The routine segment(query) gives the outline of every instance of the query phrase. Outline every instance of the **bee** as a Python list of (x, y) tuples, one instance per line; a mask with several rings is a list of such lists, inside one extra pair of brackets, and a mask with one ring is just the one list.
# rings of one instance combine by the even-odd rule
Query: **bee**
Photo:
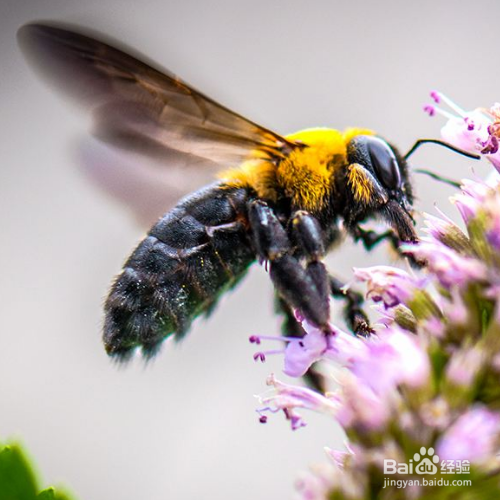
[[(112, 285), (104, 307), (103, 342), (108, 355), (124, 360), (138, 347), (147, 358), (154, 356), (165, 337), (183, 338), (197, 316), (210, 314), (223, 294), (234, 287), (256, 261), (265, 262), (279, 299), (278, 306), (284, 317), (284, 330), (288, 335), (302, 336), (303, 332), (293, 313), (297, 309), (306, 320), (328, 332), (330, 296), (344, 298), (346, 319), (355, 333), (368, 334), (370, 329), (360, 295), (343, 289), (343, 283), (328, 273), (321, 259), (346, 232), (369, 249), (387, 239), (397, 248), (401, 242), (413, 242), (418, 239), (414, 228), (412, 184), (406, 159), (394, 146), (371, 130), (353, 127), (343, 131), (326, 128), (307, 129), (288, 135), (282, 135), (242, 117), (201, 93), (173, 74), (124, 49), (76, 28), (60, 24), (28, 24), (21, 28), (18, 35), (20, 45), (29, 61), (45, 76), (65, 92), (93, 110), (98, 138), (117, 146), (164, 158), (167, 168), (174, 157), (188, 165), (206, 161), (217, 164), (222, 170), (217, 181), (185, 197), (155, 223), (125, 263), (122, 271)], [(362, 222), (373, 218), (385, 220), (390, 229), (380, 234), (362, 228)]]

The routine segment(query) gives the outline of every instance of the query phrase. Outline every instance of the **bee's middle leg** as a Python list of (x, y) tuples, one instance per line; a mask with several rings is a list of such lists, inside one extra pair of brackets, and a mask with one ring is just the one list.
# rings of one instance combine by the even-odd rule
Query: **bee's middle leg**
[(322, 307), (329, 313), (329, 304), (330, 290), (328, 273), (324, 264), (321, 260), (325, 254), (324, 235), (319, 223), (315, 217), (306, 211), (301, 210), (294, 213), (291, 219), (290, 226), (290, 231), (292, 238), (300, 253), (306, 261), (306, 272), (314, 282), (321, 299)]
[(252, 237), (258, 255), (261, 260), (267, 260), (270, 264), (270, 275), (276, 289), (282, 298), (292, 307), (299, 310), (307, 320), (327, 331), (329, 315), (328, 303), (325, 299), (324, 286), (318, 286), (322, 274), (321, 266), (315, 266), (304, 268), (300, 262), (294, 255), (294, 247), (285, 229), (272, 209), (264, 201), (256, 200), (249, 204), (249, 220), (252, 232)]

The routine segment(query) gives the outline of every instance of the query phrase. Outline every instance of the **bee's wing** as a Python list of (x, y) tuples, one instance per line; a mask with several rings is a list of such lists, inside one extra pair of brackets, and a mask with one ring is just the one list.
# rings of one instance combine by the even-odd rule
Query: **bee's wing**
[(273, 158), (282, 156), (284, 151), (295, 146), (282, 137), (236, 114), (197, 91), (168, 71), (159, 69), (140, 56), (132, 56), (129, 49), (124, 51), (73, 28), (59, 24), (29, 24), (20, 29), (18, 35), (19, 44), (32, 64), (59, 88), (91, 109), (95, 117), (95, 134), (104, 141), (151, 156), (170, 159), (173, 150), (184, 156), (186, 164), (204, 161), (215, 163), (221, 167), (232, 166), (249, 157)]
[(189, 193), (212, 181), (216, 170), (209, 162), (200, 161), (193, 161), (194, 157), (173, 152), (172, 157), (163, 159), (168, 162), (169, 168), (159, 168), (158, 163), (147, 159), (132, 151), (124, 151), (89, 136), (81, 140), (76, 148), (77, 162), (85, 174), (95, 185), (124, 206), (142, 226), (149, 228), (159, 217), (174, 206), (180, 198)]

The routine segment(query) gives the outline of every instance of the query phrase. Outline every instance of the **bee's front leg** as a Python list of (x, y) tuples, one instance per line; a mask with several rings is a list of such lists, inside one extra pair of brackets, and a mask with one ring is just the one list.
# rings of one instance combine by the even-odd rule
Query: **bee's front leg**
[(320, 271), (305, 269), (293, 254), (293, 246), (285, 229), (272, 209), (264, 201), (256, 200), (249, 203), (249, 219), (253, 240), (258, 258), (270, 262), (270, 275), (276, 289), (282, 298), (292, 307), (299, 310), (308, 321), (327, 331), (328, 329), (329, 310), (325, 300), (323, 286), (318, 287)]
[(392, 247), (401, 258), (407, 258), (412, 267), (416, 268), (420, 268), (426, 263), (416, 260), (413, 256), (404, 254), (401, 248), (401, 242), (400, 240), (393, 230), (390, 229), (384, 232), (380, 233), (373, 230), (368, 230), (364, 229), (359, 226), (355, 226), (352, 233), (355, 241), (361, 241), (365, 249), (369, 251), (375, 247), (380, 243), (384, 241), (388, 241)]
[(369, 251), (376, 247), (379, 244), (384, 241), (388, 241), (393, 249), (397, 251), (401, 256), (400, 243), (399, 239), (395, 233), (390, 229), (384, 232), (380, 233), (373, 230), (369, 230), (361, 228), (360, 226), (356, 226), (353, 231), (354, 240), (362, 242), (364, 248)]

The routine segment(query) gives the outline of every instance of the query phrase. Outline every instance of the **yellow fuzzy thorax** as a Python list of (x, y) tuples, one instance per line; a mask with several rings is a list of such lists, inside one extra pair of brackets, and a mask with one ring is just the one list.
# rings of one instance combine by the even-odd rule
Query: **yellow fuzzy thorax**
[(291, 199), (294, 208), (317, 212), (324, 207), (333, 188), (333, 176), (338, 168), (347, 168), (346, 147), (351, 139), (358, 135), (374, 135), (373, 131), (365, 129), (349, 128), (342, 132), (337, 130), (325, 128), (314, 128), (300, 131), (285, 137), (288, 141), (304, 143), (307, 147), (294, 149), (283, 159), (277, 165), (270, 161), (255, 159), (247, 160), (238, 167), (222, 173), (220, 177), (230, 186), (240, 186), (253, 188), (260, 198), (276, 201), (278, 191), (284, 191), (285, 195)]

